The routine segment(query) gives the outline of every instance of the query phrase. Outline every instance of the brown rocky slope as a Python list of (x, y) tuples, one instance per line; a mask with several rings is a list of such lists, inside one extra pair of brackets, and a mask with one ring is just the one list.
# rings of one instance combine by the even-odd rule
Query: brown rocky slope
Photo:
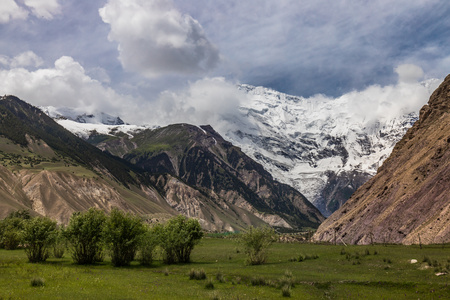
[(323, 241), (356, 244), (382, 243), (387, 242), (393, 243), (414, 244), (422, 243), (426, 244), (450, 242), (450, 74), (432, 95), (428, 103), (420, 110), (420, 118), (395, 147), (391, 155), (378, 170), (377, 175), (357, 190), (347, 202), (337, 211), (321, 224), (313, 238), (317, 241)]

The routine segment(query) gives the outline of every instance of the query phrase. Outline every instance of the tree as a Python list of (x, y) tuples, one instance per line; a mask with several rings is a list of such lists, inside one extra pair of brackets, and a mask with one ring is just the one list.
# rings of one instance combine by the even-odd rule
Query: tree
[(199, 222), (195, 219), (189, 219), (181, 215), (180, 215), (171, 219), (164, 225), (157, 225), (154, 229), (159, 238), (159, 244), (164, 252), (164, 261), (169, 264), (176, 263), (176, 262), (183, 263), (190, 262), (190, 256), (195, 245), (199, 243), (200, 239), (204, 236)]
[(266, 226), (256, 228), (250, 225), (244, 232), (240, 234), (239, 239), (240, 244), (244, 247), (244, 251), (247, 255), (246, 263), (252, 265), (257, 265), (262, 264), (266, 261), (267, 257), (267, 252), (269, 247), (276, 239), (276, 234), (273, 228)]
[(73, 260), (78, 264), (93, 264), (96, 262), (102, 261), (103, 255), (102, 247), (103, 229), (106, 219), (105, 213), (98, 209), (92, 208), (83, 213), (79, 212), (75, 212), (71, 217), (68, 225), (64, 233), (71, 246)]
[(23, 221), (31, 218), (29, 211), (25, 210), (19, 210), (10, 213), (5, 219), (0, 221), (0, 248), (3, 248), (7, 250), (13, 250), (18, 248), (20, 244), (23, 227)]
[(54, 243), (56, 239), (57, 231), (57, 226), (56, 222), (47, 217), (36, 217), (34, 218), (25, 220), (23, 224), (22, 239), (23, 244), (26, 245), (25, 252), (30, 262), (35, 263), (44, 261), (48, 258), (49, 254), (49, 249)]
[(106, 245), (109, 248), (112, 262), (114, 266), (124, 266), (129, 265), (134, 258), (141, 238), (145, 231), (144, 225), (141, 219), (128, 213), (125, 213), (115, 208), (112, 211), (105, 224), (104, 231), (104, 237)]

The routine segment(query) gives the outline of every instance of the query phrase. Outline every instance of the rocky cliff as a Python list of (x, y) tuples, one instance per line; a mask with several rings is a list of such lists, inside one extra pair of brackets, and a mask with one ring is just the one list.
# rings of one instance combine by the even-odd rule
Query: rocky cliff
[(387, 242), (408, 244), (419, 243), (441, 243), (450, 241), (450, 74), (431, 96), (429, 102), (421, 109), (419, 119), (400, 141), (396, 144), (392, 153), (378, 170), (377, 175), (357, 190), (349, 200), (337, 211), (330, 216), (319, 228), (313, 238), (317, 241), (342, 242), (356, 244), (380, 243)]

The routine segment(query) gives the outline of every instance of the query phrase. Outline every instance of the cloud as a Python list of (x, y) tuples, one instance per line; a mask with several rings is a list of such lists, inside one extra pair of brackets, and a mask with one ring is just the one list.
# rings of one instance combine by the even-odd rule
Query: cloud
[(219, 60), (219, 54), (217, 49), (207, 38), (200, 23), (190, 16), (179, 12), (170, 0), (109, 0), (106, 5), (99, 10), (99, 14), (104, 22), (109, 24), (111, 28), (108, 40), (118, 42), (119, 58), (125, 69), (138, 72), (148, 77), (156, 77), (168, 74), (180, 74), (203, 73), (215, 67)]
[[(396, 1), (380, 0), (330, 1), (326, 0), (306, 1), (289, 0), (275, 1), (248, 0), (244, 1), (236, 0), (219, 1), (201, 0), (193, 1), (175, 0), (178, 7), (194, 16), (203, 24), (208, 35), (217, 45), (228, 63), (221, 66), (224, 75), (228, 72), (237, 74), (239, 80), (250, 84), (267, 86), (284, 92), (308, 97), (317, 93), (323, 93), (335, 97), (356, 89), (360, 90), (374, 84), (386, 85), (395, 83), (397, 77), (393, 70), (394, 66), (406, 62), (421, 65), (427, 75), (437, 66), (442, 64), (450, 46), (447, 36), (450, 29), (450, 7), (447, 0), (402, 0)], [(433, 48), (437, 51), (430, 52), (424, 50)], [(433, 76), (443, 77), (442, 72)], [(447, 61), (446, 65), (447, 71), (450, 67)]]
[(42, 58), (35, 54), (35, 53), (31, 51), (28, 51), (21, 53), (16, 56), (12, 59), (6, 56), (0, 56), (0, 64), (4, 65), (5, 66), (14, 68), (21, 67), (37, 67), (42, 66), (43, 62)]
[[(332, 101), (336, 102), (340, 105), (334, 106), (341, 112), (329, 112), (331, 117), (331, 115), (341, 114), (350, 117), (350, 121), (370, 127), (379, 121), (391, 121), (399, 116), (411, 113), (418, 113), (421, 107), (426, 104), (432, 92), (438, 87), (442, 80), (436, 79), (429, 79), (424, 81), (420, 81), (423, 77), (423, 72), (421, 68), (417, 66), (409, 64), (403, 64), (394, 69), (399, 74), (398, 83), (384, 86), (376, 85), (372, 85), (359, 91), (353, 91), (336, 98), (325, 97), (322, 95), (318, 95), (308, 98), (311, 102), (316, 103)], [(330, 116), (323, 115), (325, 119)]]
[(239, 116), (239, 106), (249, 100), (248, 96), (237, 88), (236, 84), (228, 81), (221, 77), (216, 77), (212, 78), (204, 78), (189, 84), (189, 86), (182, 90), (177, 92), (166, 91), (162, 92), (153, 107), (154, 115), (153, 119), (160, 125), (166, 125), (172, 123), (189, 123), (199, 125), (210, 124), (217, 128)]
[(418, 66), (411, 64), (403, 64), (394, 69), (397, 74), (398, 74), (399, 78), (399, 82), (412, 83), (416, 82), (420, 80), (424, 77), (424, 73), (422, 69)]
[(26, 19), (28, 15), (28, 13), (26, 10), (19, 6), (17, 4), (14, 0), (2, 0), (2, 4), (0, 6), (0, 23), (6, 23), (12, 20), (17, 19)]
[(49, 20), (61, 12), (61, 9), (58, 0), (26, 0), (22, 1), (10, 0), (2, 0), (2, 3), (0, 7), (0, 23), (7, 23), (13, 20), (18, 19), (26, 19), (30, 13), (36, 17), (45, 19)]
[(33, 71), (18, 67), (14, 67), (8, 70), (0, 70), (0, 94), (12, 94), (36, 106), (46, 106), (50, 105), (58, 107), (66, 106), (69, 107), (80, 107), (84, 108), (89, 112), (100, 110), (110, 112), (119, 112), (131, 98), (117, 93), (112, 89), (108, 87), (104, 87), (99, 81), (93, 79), (86, 74), (84, 68), (72, 58), (67, 56), (63, 56), (55, 61), (53, 68), (44, 68)]
[(59, 14), (61, 11), (60, 4), (59, 6), (58, 0), (24, 0), (24, 4), (31, 10), (32, 14), (38, 17), (39, 18), (41, 18), (49, 20), (53, 18), (53, 16)]

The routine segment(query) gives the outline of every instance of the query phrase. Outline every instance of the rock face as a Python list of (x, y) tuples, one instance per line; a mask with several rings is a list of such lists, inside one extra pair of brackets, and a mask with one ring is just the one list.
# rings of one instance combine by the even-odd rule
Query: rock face
[(428, 104), (421, 109), (419, 119), (400, 141), (395, 146), (391, 155), (378, 170), (377, 175), (357, 190), (349, 200), (337, 211), (330, 216), (319, 228), (313, 238), (317, 241), (342, 242), (356, 244), (380, 243), (387, 242), (408, 244), (429, 243), (441, 243), (450, 241), (450, 74), (429, 99)]

